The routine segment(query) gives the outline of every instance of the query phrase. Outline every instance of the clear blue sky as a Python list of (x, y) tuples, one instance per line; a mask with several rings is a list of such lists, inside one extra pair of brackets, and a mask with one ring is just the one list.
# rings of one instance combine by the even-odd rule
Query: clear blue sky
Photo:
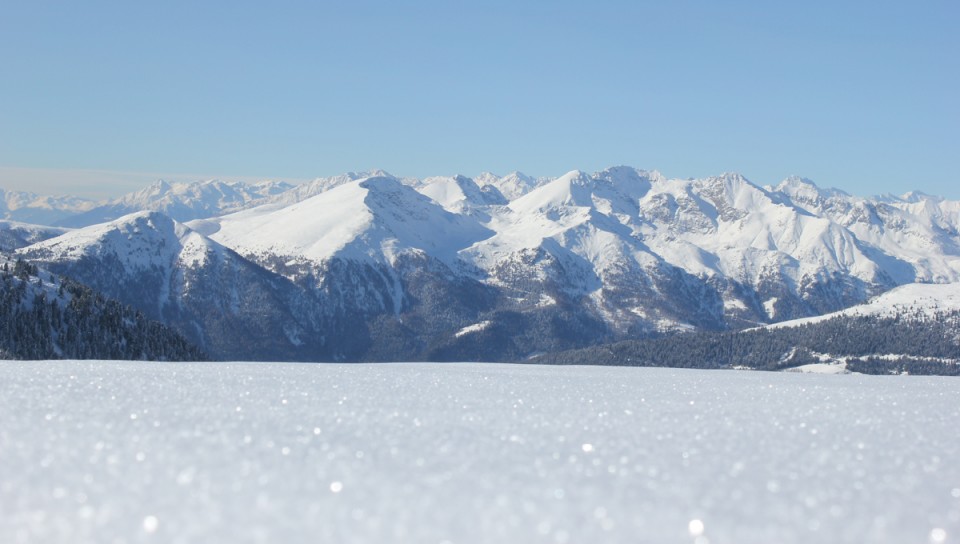
[(675, 178), (739, 171), (758, 184), (772, 184), (793, 173), (860, 195), (916, 189), (960, 199), (960, 7), (959, 1), (883, 2), (606, 1), (574, 2), (346, 1), (342, 2), (56, 1), (4, 2), (0, 23), (0, 166), (8, 167), (0, 188), (29, 183), (30, 171), (9, 168), (62, 169), (60, 193), (82, 190), (69, 171), (82, 170), (301, 179), (375, 167), (410, 176), (519, 170), (534, 175), (557, 175), (575, 168), (591, 171), (620, 163), (660, 171)]

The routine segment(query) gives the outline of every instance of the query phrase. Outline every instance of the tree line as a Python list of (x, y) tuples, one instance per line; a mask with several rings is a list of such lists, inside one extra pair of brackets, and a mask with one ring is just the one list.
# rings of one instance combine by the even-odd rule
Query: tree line
[(960, 312), (937, 311), (930, 314), (915, 309), (891, 317), (875, 316), (842, 316), (819, 322), (792, 327), (755, 329), (735, 332), (689, 332), (647, 339), (632, 340), (543, 355), (528, 361), (543, 364), (612, 365), (718, 369), (735, 367), (762, 370), (783, 370), (821, 361), (817, 354), (828, 354), (833, 357), (857, 357), (848, 362), (848, 370), (871, 374), (907, 373), (916, 374), (960, 375)]

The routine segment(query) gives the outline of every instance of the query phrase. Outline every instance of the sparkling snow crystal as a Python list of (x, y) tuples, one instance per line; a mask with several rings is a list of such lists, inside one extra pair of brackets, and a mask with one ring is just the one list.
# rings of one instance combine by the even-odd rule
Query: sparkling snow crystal
[(949, 378), (842, 376), (624, 368), (514, 366), (486, 364), (397, 364), (363, 365), (222, 363), (176, 364), (105, 362), (5, 362), (0, 369), (0, 543), (200, 542), (581, 543), (954, 542), (960, 534), (960, 380)]

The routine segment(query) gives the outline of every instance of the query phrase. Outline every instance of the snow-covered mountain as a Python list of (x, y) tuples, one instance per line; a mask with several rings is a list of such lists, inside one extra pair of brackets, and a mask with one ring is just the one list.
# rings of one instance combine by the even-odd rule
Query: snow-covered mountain
[[(472, 179), (460, 175), (449, 177), (432, 177), (424, 179), (418, 186), (417, 190), (439, 204), (445, 209), (453, 213), (470, 215), (487, 206), (507, 205), (509, 201), (495, 185), (489, 184), (480, 186)], [(490, 220), (485, 215), (484, 219)]]
[(107, 222), (137, 211), (159, 211), (178, 221), (184, 221), (223, 214), (263, 203), (293, 188), (289, 183), (274, 181), (264, 181), (252, 184), (241, 182), (226, 182), (218, 180), (209, 180), (190, 183), (171, 183), (159, 180), (146, 188), (103, 203), (83, 213), (61, 220), (58, 225), (70, 227), (82, 227)]
[(853, 196), (837, 190), (819, 188), (811, 181), (799, 178), (790, 178), (777, 186), (776, 190), (790, 199), (792, 205), (815, 216), (826, 218), (845, 228), (867, 247), (875, 250), (881, 259), (886, 255), (896, 256), (901, 262), (888, 262), (884, 265), (900, 284), (914, 281), (931, 282), (955, 282), (960, 274), (960, 229), (960, 201), (950, 201), (916, 192), (908, 193), (900, 197), (888, 196), (871, 199)]
[(65, 218), (88, 211), (96, 206), (95, 202), (85, 199), (69, 196), (44, 196), (28, 192), (16, 191), (6, 191), (0, 187), (0, 219), (4, 219), (31, 224), (44, 225), (51, 225)]
[(315, 355), (314, 345), (321, 343), (310, 317), (314, 305), (308, 303), (309, 297), (288, 281), (248, 261), (234, 252), (158, 212), (138, 212), (112, 222), (79, 229), (20, 250), (18, 256), (44, 265), (51, 271), (71, 277), (109, 296), (139, 309), (149, 317), (171, 325), (215, 357), (303, 359), (303, 351), (308, 350), (311, 357)]
[(760, 188), (737, 174), (724, 175), (700, 180), (663, 180), (655, 184), (640, 200), (640, 215), (635, 234), (648, 241), (651, 248), (666, 260), (722, 287), (726, 312), (749, 321), (779, 320), (834, 310), (859, 302), (898, 283), (915, 280), (910, 265), (901, 255), (887, 253), (858, 239), (855, 234), (828, 217), (818, 216), (791, 204), (786, 195)]
[[(400, 179), (381, 171), (324, 178), (284, 191), (270, 185), (257, 190), (212, 182), (177, 187), (158, 184), (121, 200), (132, 208), (151, 206), (194, 219), (183, 225), (160, 214), (135, 214), (102, 228), (91, 227), (21, 250), (21, 254), (50, 263), (79, 261), (71, 247), (95, 256), (110, 289), (130, 275), (125, 259), (154, 254), (164, 262), (148, 265), (163, 270), (162, 280), (143, 284), (161, 290), (145, 298), (154, 301), (199, 298), (165, 279), (195, 268), (179, 254), (197, 244), (223, 256), (212, 269), (198, 267), (194, 282), (210, 278), (207, 290), (225, 290), (234, 276), (217, 271), (229, 260), (287, 286), (267, 315), (288, 316), (300, 334), (320, 336), (312, 346), (294, 349), (298, 357), (367, 358), (514, 358), (538, 352), (679, 330), (726, 330), (824, 314), (862, 303), (899, 285), (917, 282), (960, 282), (960, 203), (915, 193), (897, 197), (859, 198), (793, 177), (774, 187), (760, 187), (734, 172), (704, 179), (669, 179), (657, 172), (616, 166), (594, 174), (574, 171), (554, 179), (535, 179), (519, 174)], [(155, 238), (130, 238), (139, 229), (166, 232)], [(140, 241), (132, 246), (115, 243), (127, 238)]]
[[(454, 335), (456, 331), (475, 322), (479, 314), (493, 308), (494, 293), (465, 268), (457, 253), (493, 233), (472, 216), (452, 213), (400, 180), (387, 174), (347, 181), (291, 206), (279, 207), (273, 204), (212, 219), (192, 221), (188, 225), (313, 293), (320, 302), (324, 322), (361, 340), (369, 357), (390, 359), (391, 344), (402, 343), (408, 356), (422, 358), (430, 345)], [(356, 346), (344, 346), (336, 356), (357, 357)]]
[(598, 177), (575, 171), (539, 187), (514, 200), (491, 220), (490, 227), (497, 233), (461, 252), (462, 259), (485, 271), (486, 281), (503, 289), (521, 310), (555, 305), (580, 307), (616, 331), (640, 333), (681, 326), (720, 327), (722, 322), (721, 299), (701, 281), (652, 252), (643, 239), (632, 232), (631, 222), (635, 223), (638, 211), (637, 200), (650, 188), (650, 175), (645, 172), (606, 172)]
[(457, 252), (492, 233), (470, 217), (450, 212), (397, 179), (389, 176), (376, 176), (345, 183), (300, 202), (278, 209), (268, 206), (195, 223), (214, 239), (245, 254), (274, 255), (306, 262), (320, 263), (335, 257), (367, 262), (392, 264), (399, 252), (419, 252), (448, 261), (455, 258)]
[[(378, 169), (364, 172), (349, 172), (344, 174), (328, 177), (319, 177), (310, 182), (295, 186), (290, 189), (271, 196), (266, 200), (276, 208), (294, 204), (344, 184), (373, 177), (394, 177), (385, 171)], [(410, 178), (411, 182), (416, 181)]]
[(548, 183), (553, 178), (534, 178), (519, 172), (512, 172), (501, 177), (489, 172), (484, 172), (477, 176), (474, 181), (482, 187), (492, 187), (496, 189), (508, 199), (513, 200), (529, 192), (539, 186)]

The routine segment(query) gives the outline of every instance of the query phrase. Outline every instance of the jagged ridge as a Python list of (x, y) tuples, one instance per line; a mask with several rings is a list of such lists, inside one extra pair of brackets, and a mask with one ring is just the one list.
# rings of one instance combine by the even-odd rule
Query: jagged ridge
[[(575, 171), (555, 179), (533, 179), (522, 175), (399, 179), (381, 171), (328, 178), (265, 198), (259, 207), (170, 227), (199, 247), (250, 267), (285, 289), (270, 312), (291, 316), (298, 340), (313, 347), (294, 349), (303, 358), (369, 359), (373, 352), (391, 358), (513, 358), (559, 347), (691, 329), (725, 330), (836, 311), (908, 282), (952, 282), (960, 279), (960, 205), (920, 194), (864, 200), (793, 177), (776, 187), (759, 187), (737, 173), (696, 180), (668, 179), (658, 173), (617, 166), (594, 174)], [(115, 283), (128, 273), (125, 259), (111, 260), (110, 255), (149, 255), (172, 239), (168, 236), (145, 240), (135, 248), (120, 245), (103, 252), (108, 239), (92, 227), (24, 249), (20, 254), (52, 263), (76, 260), (64, 240), (72, 240), (98, 255), (98, 266), (116, 271)], [(153, 281), (171, 308), (201, 296), (200, 291), (166, 286), (185, 269), (197, 268), (194, 278), (228, 277), (164, 253), (162, 281)], [(208, 289), (225, 288), (213, 281)]]

